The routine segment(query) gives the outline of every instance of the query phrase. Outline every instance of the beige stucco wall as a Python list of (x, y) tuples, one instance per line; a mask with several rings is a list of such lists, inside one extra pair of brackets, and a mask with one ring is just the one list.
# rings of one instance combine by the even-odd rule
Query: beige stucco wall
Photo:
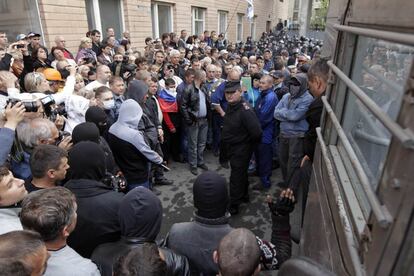
[[(53, 41), (55, 36), (59, 34), (63, 35), (67, 42), (67, 47), (73, 51), (76, 51), (81, 37), (83, 37), (88, 30), (87, 18), (85, 4), (85, 0), (38, 0), (40, 14), (46, 46), (50, 47), (54, 45)], [(236, 41), (236, 35), (237, 13), (246, 14), (247, 4), (246, 0), (181, 0), (175, 1), (165, 0), (164, 3), (169, 3), (173, 5), (173, 28), (174, 32), (178, 32), (182, 29), (186, 29), (191, 33), (192, 26), (191, 11), (191, 7), (198, 7), (205, 8), (207, 12), (205, 26), (207, 30), (218, 30), (218, 11), (228, 11), (227, 19), (228, 29), (227, 37), (231, 41)], [(151, 0), (123, 0), (123, 5), (124, 23), (125, 29), (130, 31), (132, 44), (139, 50), (143, 49), (145, 37), (152, 36), (151, 7)], [(283, 19), (287, 19), (289, 1), (271, 0), (255, 0), (256, 32), (256, 39), (266, 28), (266, 22), (270, 20), (272, 28), (277, 23), (279, 18)], [(250, 25), (245, 15), (243, 18), (243, 39), (250, 35)]]

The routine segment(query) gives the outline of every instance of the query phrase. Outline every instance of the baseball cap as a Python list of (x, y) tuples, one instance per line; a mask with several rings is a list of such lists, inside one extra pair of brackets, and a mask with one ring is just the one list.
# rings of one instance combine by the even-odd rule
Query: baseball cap
[(25, 34), (19, 34), (18, 36), (17, 34), (16, 41), (24, 40), (26, 37), (26, 35)]
[(41, 35), (37, 33), (31, 32), (30, 31), (27, 35), (28, 38), (35, 37), (41, 37)]

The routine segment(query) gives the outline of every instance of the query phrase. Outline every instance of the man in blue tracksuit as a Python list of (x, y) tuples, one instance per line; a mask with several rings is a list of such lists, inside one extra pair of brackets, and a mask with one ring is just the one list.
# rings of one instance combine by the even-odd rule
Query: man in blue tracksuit
[(255, 107), (255, 111), (261, 125), (262, 131), (262, 136), (260, 144), (258, 145), (255, 153), (257, 170), (259, 176), (261, 180), (262, 186), (258, 185), (257, 189), (268, 189), (271, 185), (270, 179), (272, 171), (272, 161), (273, 153), (272, 144), (275, 127), (275, 120), (273, 114), (278, 101), (276, 94), (273, 91), (273, 78), (269, 75), (265, 75), (260, 80), (260, 94), (257, 103)]
[(274, 117), (280, 121), (279, 150), (279, 160), (285, 187), (289, 182), (295, 170), (300, 167), (301, 160), (304, 155), (303, 143), (305, 134), (307, 131), (309, 126), (304, 116), (313, 100), (312, 96), (307, 89), (307, 78), (306, 74), (298, 74), (290, 79), (288, 86), (290, 93), (285, 94), (277, 105), (274, 112)]

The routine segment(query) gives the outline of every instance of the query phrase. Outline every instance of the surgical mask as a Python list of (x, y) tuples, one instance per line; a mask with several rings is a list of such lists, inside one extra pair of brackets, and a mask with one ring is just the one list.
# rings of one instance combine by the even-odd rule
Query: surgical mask
[(113, 100), (104, 101), (103, 104), (105, 110), (109, 110), (114, 108), (115, 104), (114, 100), (112, 99)]

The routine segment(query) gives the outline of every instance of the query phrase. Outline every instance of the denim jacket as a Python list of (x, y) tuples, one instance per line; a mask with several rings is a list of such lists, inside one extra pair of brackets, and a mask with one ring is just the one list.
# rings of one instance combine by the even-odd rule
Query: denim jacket
[(313, 100), (313, 96), (307, 91), (297, 98), (291, 99), (291, 93), (286, 93), (276, 107), (274, 113), (275, 118), (280, 121), (280, 135), (287, 138), (294, 137), (303, 137), (309, 127), (308, 123), (305, 118), (305, 115), (309, 107)]

